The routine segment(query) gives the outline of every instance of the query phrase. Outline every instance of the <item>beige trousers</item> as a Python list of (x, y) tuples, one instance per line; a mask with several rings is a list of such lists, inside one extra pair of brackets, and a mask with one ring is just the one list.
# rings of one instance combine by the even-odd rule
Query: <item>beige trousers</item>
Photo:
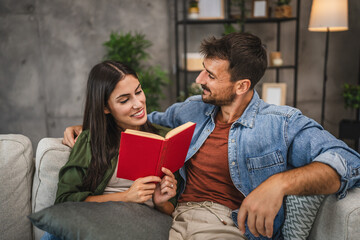
[(173, 219), (172, 227), (169, 234), (169, 240), (195, 240), (228, 239), (247, 239), (240, 231), (233, 222), (231, 216), (232, 210), (223, 205), (207, 201), (205, 202), (197, 202), (179, 203), (172, 215)]

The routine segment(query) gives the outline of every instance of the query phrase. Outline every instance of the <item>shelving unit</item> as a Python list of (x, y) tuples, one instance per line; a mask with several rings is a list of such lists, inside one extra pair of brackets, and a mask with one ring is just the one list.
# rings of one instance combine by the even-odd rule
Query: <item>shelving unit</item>
[[(225, 0), (226, 7), (227, 11), (225, 19), (207, 20), (197, 20), (187, 19), (187, 0), (175, 0), (174, 14), (175, 22), (175, 53), (176, 87), (176, 91), (177, 97), (180, 96), (181, 86), (182, 85), (185, 96), (188, 96), (188, 79), (189, 71), (187, 71), (187, 63), (186, 54), (188, 49), (187, 36), (189, 29), (192, 25), (213, 24), (228, 24), (237, 23), (238, 19), (231, 19), (226, 16), (230, 16), (230, 0)], [(300, 4), (301, 0), (297, 0), (296, 15), (295, 17), (287, 18), (247, 18), (244, 23), (242, 31), (244, 31), (246, 25), (263, 23), (276, 24), (276, 51), (281, 51), (281, 25), (285, 22), (294, 22), (296, 27), (294, 39), (295, 43), (294, 61), (294, 65), (285, 65), (277, 67), (271, 66), (267, 67), (269, 71), (276, 70), (276, 83), (280, 82), (280, 71), (283, 69), (293, 69), (294, 76), (293, 99), (293, 106), (296, 107), (297, 99), (297, 84), (298, 62), (299, 29)], [(180, 37), (182, 37), (183, 51), (184, 57), (183, 70), (180, 66)], [(182, 19), (179, 18), (179, 1), (182, 3)], [(179, 36), (179, 28), (183, 26), (182, 36)], [(183, 84), (179, 84), (181, 80)]]

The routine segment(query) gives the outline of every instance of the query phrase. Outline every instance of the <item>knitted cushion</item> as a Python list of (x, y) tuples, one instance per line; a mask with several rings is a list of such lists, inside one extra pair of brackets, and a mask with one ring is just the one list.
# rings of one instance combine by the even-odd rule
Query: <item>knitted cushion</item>
[(311, 229), (316, 217), (317, 213), (324, 198), (324, 195), (300, 196), (296, 196), (292, 195), (286, 197), (286, 213), (284, 225), (282, 230), (284, 239), (299, 240), (306, 240), (310, 233)]

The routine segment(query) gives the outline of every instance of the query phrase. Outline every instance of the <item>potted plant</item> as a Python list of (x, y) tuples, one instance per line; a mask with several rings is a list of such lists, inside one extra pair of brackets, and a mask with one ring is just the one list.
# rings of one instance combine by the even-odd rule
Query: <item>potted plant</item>
[(119, 61), (131, 67), (137, 72), (142, 88), (146, 95), (147, 101), (147, 111), (151, 112), (160, 108), (159, 100), (165, 97), (162, 91), (162, 87), (169, 83), (169, 79), (167, 73), (158, 66), (149, 66), (144, 63), (151, 57), (146, 51), (152, 44), (150, 41), (146, 39), (144, 34), (137, 33), (133, 34), (130, 31), (129, 33), (123, 34), (111, 33), (109, 40), (103, 43), (106, 48), (106, 55), (104, 56), (104, 60), (112, 60)]
[(199, 13), (198, 0), (191, 0), (189, 4), (188, 13), (188, 18), (191, 19), (198, 19), (199, 15)]
[(356, 111), (356, 120), (343, 120), (340, 122), (339, 135), (340, 138), (344, 138), (353, 139), (358, 141), (360, 137), (360, 85), (356, 85), (344, 84), (343, 87), (343, 94), (345, 106), (346, 109), (351, 109)]
[(232, 19), (236, 19), (237, 27), (234, 27), (234, 25), (230, 23), (225, 23), (224, 26), (224, 35), (226, 35), (235, 32), (243, 32), (244, 30), (244, 26), (247, 12), (245, 4), (245, 0), (231, 0), (230, 3), (230, 16), (228, 16)]
[(247, 11), (246, 10), (246, 0), (230, 0), (230, 7), (229, 16), (227, 16), (231, 19), (238, 19), (242, 20), (246, 18)]
[(277, 3), (277, 5), (275, 9), (275, 17), (278, 18), (287, 18), (292, 17), (292, 9), (290, 5), (291, 0), (278, 0)]

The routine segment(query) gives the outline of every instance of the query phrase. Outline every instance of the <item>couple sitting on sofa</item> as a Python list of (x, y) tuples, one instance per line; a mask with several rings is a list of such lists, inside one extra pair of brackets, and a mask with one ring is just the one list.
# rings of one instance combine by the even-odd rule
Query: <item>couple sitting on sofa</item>
[[(234, 239), (282, 239), (281, 227), (284, 221), (283, 199), (287, 195), (305, 195), (337, 193), (340, 198), (345, 197), (348, 189), (355, 186), (360, 186), (359, 173), (351, 170), (360, 168), (360, 155), (330, 134), (314, 121), (302, 115), (299, 110), (285, 106), (276, 106), (267, 104), (260, 99), (254, 88), (265, 72), (267, 65), (267, 55), (259, 37), (246, 33), (233, 33), (218, 39), (212, 38), (202, 41), (201, 52), (204, 56), (204, 68), (195, 81), (203, 87), (202, 96), (191, 97), (182, 103), (177, 103), (168, 108), (165, 113), (154, 112), (147, 116), (144, 95), (136, 75), (132, 70), (120, 63), (113, 61), (105, 61), (95, 66), (90, 73), (88, 83), (83, 126), (71, 127), (66, 129), (63, 142), (73, 148), (68, 163), (60, 170), (56, 203), (71, 201), (93, 201), (98, 202), (117, 201), (153, 204), (156, 209), (173, 216), (173, 222), (169, 235), (169, 239)], [(162, 178), (151, 176), (139, 179), (134, 182), (118, 179), (114, 175), (121, 131), (128, 128), (164, 134), (167, 130), (159, 125), (173, 128), (189, 121), (197, 123), (184, 167), (179, 170), (180, 176), (176, 178), (168, 169), (162, 169), (166, 176)], [(78, 135), (75, 143), (74, 135)], [(44, 238), (53, 236), (46, 234)]]

